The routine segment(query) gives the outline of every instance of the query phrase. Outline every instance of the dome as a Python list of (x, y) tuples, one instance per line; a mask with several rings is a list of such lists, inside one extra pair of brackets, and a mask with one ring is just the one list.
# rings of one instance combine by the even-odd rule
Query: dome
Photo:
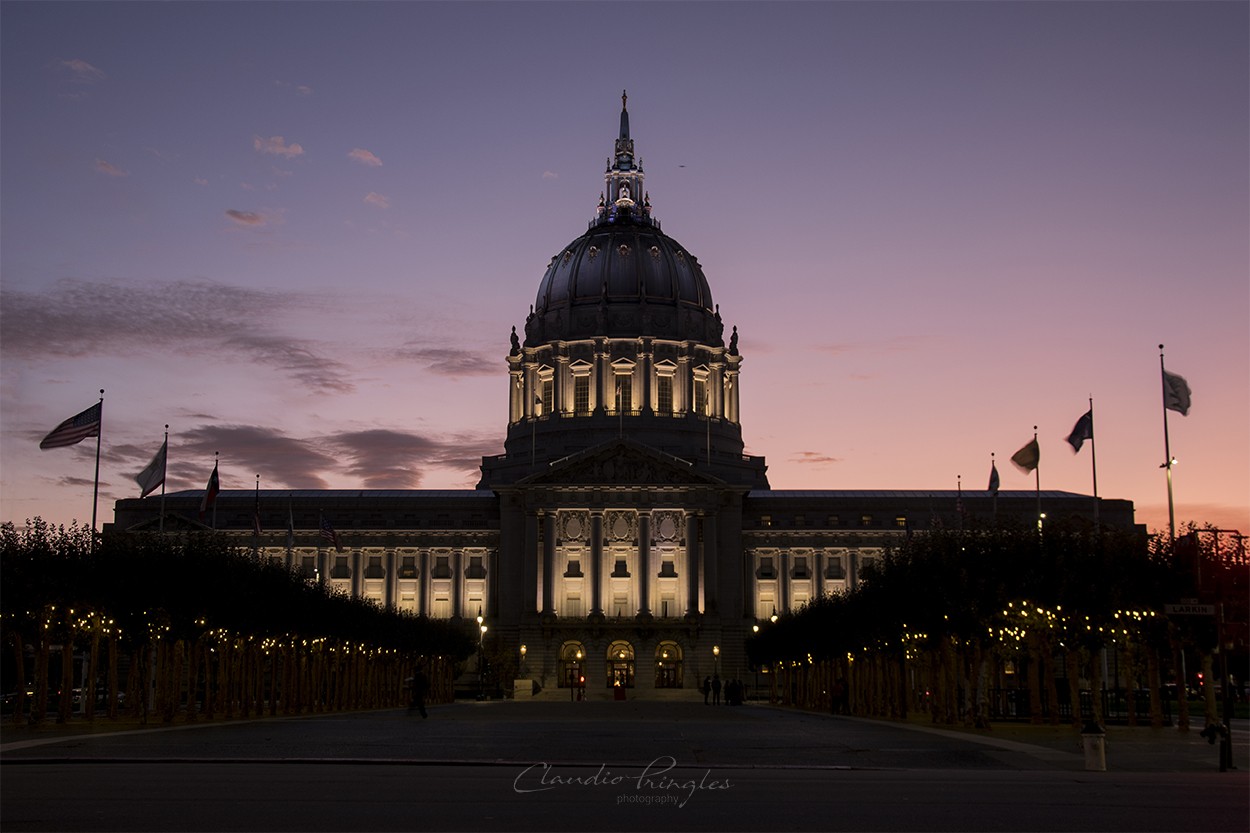
[(573, 340), (598, 336), (615, 337), (656, 337), (721, 346), (723, 329), (706, 279), (697, 259), (648, 219), (607, 217), (554, 255), (541, 281), (533, 311), (526, 325), (526, 343), (529, 347), (555, 340)]
[(723, 326), (698, 260), (676, 241), (664, 234), (651, 215), (651, 202), (644, 186), (645, 175), (640, 159), (635, 158), (624, 92), (619, 133), (604, 174), (606, 199), (601, 193), (595, 217), (588, 231), (553, 256), (538, 289), (536, 301), (525, 325), (525, 346), (531, 348), (555, 341), (571, 341), (597, 337), (618, 338), (651, 337), (723, 347)]

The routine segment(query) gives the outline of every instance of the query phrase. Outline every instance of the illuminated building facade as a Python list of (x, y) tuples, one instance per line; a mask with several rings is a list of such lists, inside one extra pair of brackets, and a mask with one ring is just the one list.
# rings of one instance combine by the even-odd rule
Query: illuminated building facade
[[(747, 677), (744, 642), (755, 624), (821, 595), (852, 589), (866, 564), (913, 530), (960, 523), (968, 515), (1035, 518), (1035, 492), (873, 491), (780, 491), (769, 488), (764, 458), (745, 454), (739, 410), (744, 361), (735, 328), (727, 335), (700, 263), (654, 219), (623, 98), (619, 132), (605, 172), (604, 191), (587, 231), (553, 255), (520, 335), (514, 328), (506, 360), (509, 416), (503, 454), (484, 458), (476, 490), (269, 490), (260, 492), (263, 534), (253, 534), (254, 492), (225, 490), (218, 496), (217, 527), (250, 539), (267, 558), (284, 559), (310, 577), (397, 609), (473, 622), (480, 611), (492, 634), (517, 655), (519, 674), (555, 691), (584, 676), (588, 696), (611, 696), (612, 689), (696, 688), (706, 676)], [(113, 529), (154, 529), (160, 498), (118, 500)], [(167, 528), (195, 526), (201, 491), (167, 495)], [(1095, 498), (1063, 492), (1041, 494), (1049, 513), (1091, 515)], [(1133, 525), (1132, 502), (1102, 499), (1098, 507), (1103, 524)], [(331, 519), (344, 549), (340, 553), (319, 533), (322, 517)], [(287, 547), (287, 513), (294, 521), (294, 545)]]

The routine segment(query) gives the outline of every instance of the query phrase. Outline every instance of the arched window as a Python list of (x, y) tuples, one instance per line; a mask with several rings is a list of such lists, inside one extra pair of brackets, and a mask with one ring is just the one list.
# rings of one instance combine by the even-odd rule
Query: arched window
[(612, 688), (618, 687), (629, 688), (634, 688), (635, 662), (635, 654), (633, 646), (629, 642), (622, 640), (612, 642), (607, 653), (607, 687)]
[(661, 641), (656, 649), (655, 660), (656, 675), (655, 680), (655, 688), (683, 688), (683, 678), (682, 650), (679, 644), (673, 641)]
[(559, 679), (559, 687), (564, 688), (569, 687), (576, 688), (584, 685), (584, 663), (586, 656), (585, 647), (578, 641), (567, 641), (562, 645), (560, 653), (561, 667), (561, 673)]

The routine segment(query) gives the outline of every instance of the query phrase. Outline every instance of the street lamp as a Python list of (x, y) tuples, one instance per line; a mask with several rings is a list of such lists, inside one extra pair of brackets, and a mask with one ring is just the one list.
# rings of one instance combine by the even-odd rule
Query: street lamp
[(778, 620), (778, 614), (774, 605), (770, 618), (770, 622), (775, 624)]
[(488, 629), (484, 622), (484, 618), (481, 611), (480, 605), (476, 619), (479, 630), (478, 663), (479, 691), (477, 699), (481, 701), (485, 699), (484, 688), (484, 653), (483, 649), (484, 637)]
[(714, 645), (713, 650), (715, 666), (714, 670), (717, 676), (719, 676), (719, 663), (720, 649), (719, 645)]

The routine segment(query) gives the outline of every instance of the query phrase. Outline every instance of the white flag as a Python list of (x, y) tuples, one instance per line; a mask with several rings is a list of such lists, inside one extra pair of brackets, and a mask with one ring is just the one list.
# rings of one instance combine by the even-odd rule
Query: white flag
[(167, 444), (167, 438), (148, 466), (134, 478), (141, 488), (141, 498), (145, 497), (165, 482), (166, 474)]
[(1163, 371), (1164, 404), (1166, 409), (1175, 411), (1187, 416), (1191, 403), (1191, 391), (1185, 379), (1178, 375)]

